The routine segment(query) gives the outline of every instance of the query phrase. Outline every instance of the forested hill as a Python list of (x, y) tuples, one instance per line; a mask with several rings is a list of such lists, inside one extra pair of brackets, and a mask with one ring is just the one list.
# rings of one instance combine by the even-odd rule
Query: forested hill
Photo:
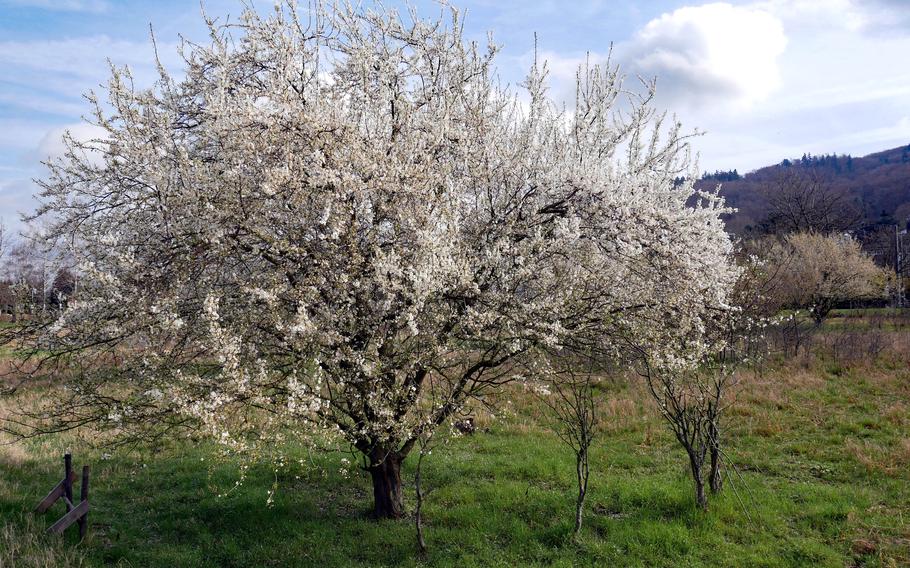
[(721, 193), (738, 212), (727, 219), (728, 228), (732, 233), (745, 234), (760, 230), (767, 224), (772, 208), (771, 201), (776, 195), (780, 196), (795, 179), (814, 184), (825, 194), (838, 196), (838, 209), (848, 209), (856, 217), (856, 229), (895, 224), (905, 227), (910, 215), (910, 144), (861, 157), (846, 155), (805, 156), (795, 159), (786, 159), (775, 165), (764, 167), (741, 176), (736, 170), (705, 173), (696, 186), (706, 189), (722, 185)]

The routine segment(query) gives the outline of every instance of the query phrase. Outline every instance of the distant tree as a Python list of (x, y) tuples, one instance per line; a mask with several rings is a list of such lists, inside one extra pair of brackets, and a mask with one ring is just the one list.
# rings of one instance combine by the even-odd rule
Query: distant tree
[(12, 284), (10, 281), (4, 279), (0, 281), (0, 315), (7, 313), (11, 315), (15, 312), (14, 305), (15, 303), (13, 295)]
[(734, 181), (739, 180), (741, 176), (739, 175), (736, 169), (729, 171), (725, 171), (715, 170), (715, 172), (711, 174), (705, 172), (702, 177), (702, 180), (727, 181)]
[(910, 234), (904, 229), (908, 228), (897, 223), (893, 222), (886, 224), (878, 224), (864, 227), (857, 237), (863, 248), (880, 267), (893, 269), (896, 274), (906, 275), (910, 272), (910, 256), (905, 252), (899, 255), (898, 250), (906, 251), (910, 250)]
[(7, 276), (11, 284), (12, 294), (14, 302), (14, 318), (18, 319), (25, 314), (34, 314), (42, 310), (46, 305), (47, 267), (41, 254), (33, 241), (26, 240), (17, 243), (11, 248), (6, 265)]
[(887, 291), (888, 272), (878, 267), (870, 256), (863, 251), (857, 241), (846, 235), (826, 236), (814, 233), (795, 233), (777, 241), (768, 251), (766, 261), (776, 277), (774, 290), (776, 304), (783, 307), (808, 309), (817, 325), (821, 323), (835, 306), (845, 301), (885, 298)]
[(20, 303), (18, 312), (33, 314), (45, 312), (52, 301), (54, 282), (59, 270), (65, 265), (67, 257), (57, 244), (56, 239), (50, 238), (32, 225), (23, 237), (10, 248), (7, 261), (5, 265), (7, 279), (15, 285), (18, 291), (16, 297)]
[(76, 276), (69, 266), (62, 266), (57, 270), (48, 293), (48, 300), (50, 304), (58, 308), (64, 308), (66, 303), (74, 294), (76, 287)]
[(842, 167), (837, 155), (832, 155), (831, 158), (831, 163), (835, 172), (837, 173), (841, 173), (842, 171)]
[(764, 222), (767, 231), (773, 233), (817, 232), (823, 234), (839, 233), (851, 230), (857, 226), (863, 214), (850, 202), (847, 193), (834, 188), (829, 180), (821, 173), (803, 168), (792, 168), (779, 171), (773, 179), (762, 187), (761, 191), (767, 204), (767, 216)]

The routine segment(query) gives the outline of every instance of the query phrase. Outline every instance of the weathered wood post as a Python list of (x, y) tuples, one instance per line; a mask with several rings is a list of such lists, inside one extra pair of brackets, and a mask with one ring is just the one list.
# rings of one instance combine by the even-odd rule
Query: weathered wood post
[(64, 457), (65, 464), (64, 489), (64, 495), (66, 498), (66, 506), (68, 512), (73, 509), (73, 495), (72, 484), (73, 478), (72, 461), (72, 457), (70, 453), (66, 453)]
[(65, 476), (36, 507), (35, 512), (40, 514), (46, 511), (58, 500), (62, 498), (66, 504), (67, 513), (47, 529), (47, 533), (59, 534), (75, 522), (79, 523), (81, 539), (85, 537), (88, 528), (87, 517), (89, 506), (88, 496), (89, 488), (89, 466), (83, 466), (83, 474), (81, 482), (81, 490), (80, 501), (77, 505), (72, 502), (73, 496), (72, 486), (75, 476), (72, 467), (72, 456), (68, 453), (64, 455), (65, 469)]
[[(80, 502), (88, 502), (89, 494), (89, 465), (83, 465), (82, 474), (80, 496)], [(87, 508), (85, 514), (78, 520), (80, 539), (84, 539), (87, 533), (88, 521), (88, 511)]]

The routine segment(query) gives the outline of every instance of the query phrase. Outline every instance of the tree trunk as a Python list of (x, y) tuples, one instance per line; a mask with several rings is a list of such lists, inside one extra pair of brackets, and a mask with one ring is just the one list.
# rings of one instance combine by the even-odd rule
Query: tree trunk
[(420, 554), (425, 555), (427, 551), (426, 543), (424, 537), (422, 521), (422, 515), (423, 493), (421, 487), (421, 478), (422, 460), (425, 455), (422, 448), (418, 461), (415, 474), (415, 490), (416, 504), (414, 514), (418, 548)]
[(580, 490), (579, 493), (576, 504), (576, 513), (575, 518), (574, 533), (576, 536), (579, 535), (582, 527), (583, 517), (583, 512), (585, 496), (584, 492)]
[(587, 450), (582, 450), (577, 456), (577, 461), (576, 465), (578, 486), (578, 494), (576, 504), (576, 513), (575, 518), (574, 533), (577, 538), (581, 530), (583, 519), (583, 513), (588, 481), (588, 475)]
[(713, 422), (710, 426), (710, 463), (709, 482), (711, 493), (719, 493), (722, 488), (721, 460), (720, 449), (719, 434), (716, 426)]
[(393, 450), (377, 449), (370, 454), (371, 464), (369, 468), (372, 478), (374, 497), (374, 514), (377, 519), (388, 518), (400, 518), (403, 514), (400, 468), (402, 460), (401, 456)]
[(705, 494), (704, 483), (702, 476), (702, 465), (695, 456), (690, 456), (690, 461), (695, 489), (695, 493), (696, 505), (701, 509), (706, 511), (708, 507), (707, 495)]

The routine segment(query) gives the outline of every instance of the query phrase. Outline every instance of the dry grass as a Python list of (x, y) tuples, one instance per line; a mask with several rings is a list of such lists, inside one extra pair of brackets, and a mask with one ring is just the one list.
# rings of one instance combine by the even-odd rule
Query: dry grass
[(0, 568), (50, 568), (63, 567), (70, 568), (84, 566), (85, 562), (79, 550), (63, 543), (56, 537), (44, 535), (42, 530), (36, 524), (31, 515), (23, 515), (21, 519), (6, 519), (0, 527)]
[(601, 415), (605, 430), (609, 432), (613, 432), (626, 429), (632, 427), (640, 422), (645, 415), (645, 410), (640, 402), (624, 397), (619, 397), (615, 398), (606, 398), (601, 404)]
[(868, 472), (872, 473), (877, 471), (889, 476), (897, 476), (902, 474), (910, 464), (910, 438), (903, 438), (893, 443), (882, 444), (868, 440), (847, 439), (844, 443), (844, 448), (847, 454), (851, 456), (866, 468)]
[(7, 467), (20, 467), (28, 460), (28, 452), (20, 443), (11, 442), (0, 446), (0, 465)]
[(794, 407), (794, 402), (800, 393), (809, 390), (822, 388), (825, 382), (811, 365), (808, 369), (798, 361), (769, 372), (759, 373), (753, 370), (743, 370), (737, 374), (737, 380), (730, 393), (732, 402), (726, 414), (732, 423), (739, 424), (737, 429), (747, 434), (771, 439), (788, 431), (790, 425), (779, 418), (780, 413)]

